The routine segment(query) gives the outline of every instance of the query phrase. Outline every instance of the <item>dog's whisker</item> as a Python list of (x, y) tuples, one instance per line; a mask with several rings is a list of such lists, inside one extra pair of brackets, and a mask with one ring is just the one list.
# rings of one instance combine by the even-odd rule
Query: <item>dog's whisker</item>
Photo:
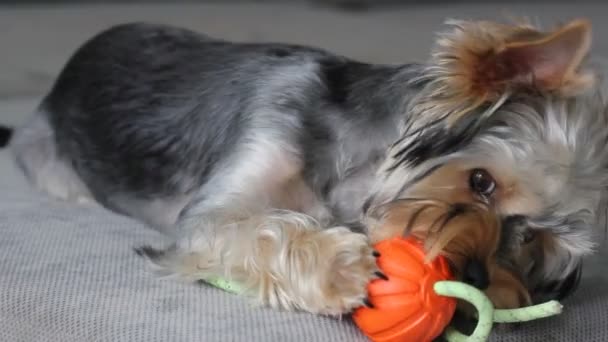
[(409, 233), (412, 231), (413, 227), (416, 222), (417, 219), (423, 212), (432, 207), (429, 205), (425, 205), (415, 212), (409, 219), (405, 229), (404, 232)]

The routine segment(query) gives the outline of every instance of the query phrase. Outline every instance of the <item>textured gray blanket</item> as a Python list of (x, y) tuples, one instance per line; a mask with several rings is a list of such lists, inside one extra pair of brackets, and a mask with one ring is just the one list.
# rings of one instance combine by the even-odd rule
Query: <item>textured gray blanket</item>
[[(5, 150), (0, 155), (0, 245), (0, 341), (127, 341), (131, 342), (174, 341), (278, 341), (366, 341), (348, 319), (339, 320), (302, 313), (285, 313), (250, 306), (245, 299), (205, 286), (156, 279), (147, 272), (143, 261), (134, 254), (131, 247), (144, 243), (163, 243), (163, 236), (130, 219), (116, 215), (98, 207), (84, 207), (55, 201), (28, 190)], [(561, 316), (527, 324), (514, 331), (495, 334), (493, 341), (608, 341), (608, 278), (604, 273), (606, 254), (593, 259), (580, 289), (573, 298), (565, 302), (565, 311)]]

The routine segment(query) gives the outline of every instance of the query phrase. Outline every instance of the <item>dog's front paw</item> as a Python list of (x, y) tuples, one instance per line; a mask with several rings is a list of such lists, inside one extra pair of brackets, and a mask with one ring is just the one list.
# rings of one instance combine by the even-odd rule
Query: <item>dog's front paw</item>
[(319, 312), (323, 314), (336, 315), (347, 313), (362, 305), (371, 306), (367, 296), (367, 287), (370, 281), (379, 278), (387, 279), (385, 275), (380, 272), (377, 266), (376, 259), (379, 255), (372, 247), (368, 239), (365, 235), (351, 232), (348, 228), (339, 227), (326, 230), (322, 233), (323, 239), (321, 254), (326, 263), (322, 268), (320, 298), (318, 298)]

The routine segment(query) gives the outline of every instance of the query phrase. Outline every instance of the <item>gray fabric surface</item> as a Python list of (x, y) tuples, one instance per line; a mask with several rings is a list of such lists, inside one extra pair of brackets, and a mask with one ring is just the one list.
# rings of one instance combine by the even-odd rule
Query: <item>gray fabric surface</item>
[(244, 299), (210, 287), (155, 279), (145, 271), (144, 262), (133, 253), (132, 247), (138, 244), (159, 241), (159, 236), (131, 220), (113, 215), (98, 208), (75, 208), (66, 203), (56, 203), (28, 193), (3, 193), (0, 207), (0, 341), (268, 341), (359, 341), (364, 340), (351, 323), (302, 313), (288, 314), (260, 308), (254, 308)]
[[(163, 237), (133, 220), (113, 214), (99, 207), (84, 207), (55, 201), (28, 190), (9, 159), (5, 150), (0, 155), (0, 174), (5, 176), (0, 181), (0, 341), (198, 341), (366, 341), (349, 320), (340, 320), (301, 313), (287, 313), (253, 307), (243, 298), (204, 286), (156, 279), (147, 272), (143, 261), (132, 252), (132, 247), (144, 243), (162, 243)], [(561, 316), (527, 324), (516, 330), (494, 334), (492, 341), (608, 341), (608, 278), (604, 274), (606, 255), (593, 258), (588, 274), (576, 296), (565, 302), (565, 312)]]

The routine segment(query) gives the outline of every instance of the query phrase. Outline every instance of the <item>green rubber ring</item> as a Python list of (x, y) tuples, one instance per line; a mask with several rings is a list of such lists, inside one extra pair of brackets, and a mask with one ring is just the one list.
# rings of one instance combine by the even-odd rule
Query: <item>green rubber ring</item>
[(493, 314), (494, 308), (490, 300), (480, 291), (476, 288), (465, 283), (453, 281), (441, 281), (434, 284), (434, 289), (437, 294), (444, 296), (452, 297), (464, 300), (472, 304), (478, 312), (479, 319), (476, 327), (473, 333), (469, 336), (462, 334), (451, 326), (447, 328), (444, 334), (445, 338), (450, 342), (482, 342), (487, 340), (490, 334), (493, 324)]
[(472, 304), (476, 309), (478, 313), (478, 323), (473, 333), (469, 336), (462, 334), (451, 326), (447, 327), (444, 333), (445, 338), (450, 342), (482, 342), (488, 340), (493, 323), (505, 323), (524, 322), (556, 315), (562, 312), (563, 307), (559, 302), (554, 300), (544, 303), (523, 308), (511, 309), (494, 309), (493, 305), (487, 296), (482, 292), (476, 288), (461, 282), (449, 281), (439, 281), (434, 286), (435, 292), (440, 295), (458, 298), (466, 301)]

